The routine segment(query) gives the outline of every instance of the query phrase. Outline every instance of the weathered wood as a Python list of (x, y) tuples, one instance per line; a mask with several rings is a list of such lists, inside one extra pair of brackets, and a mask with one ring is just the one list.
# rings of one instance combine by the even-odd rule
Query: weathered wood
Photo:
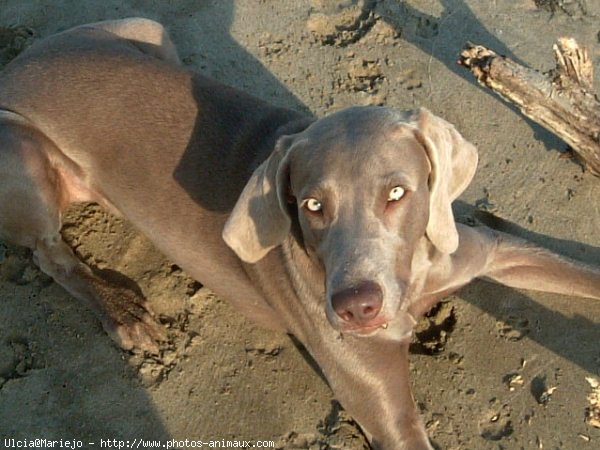
[(459, 62), (470, 70), (481, 84), (490, 88), (506, 100), (515, 103), (526, 116), (545, 127), (556, 134), (569, 144), (591, 173), (600, 177), (600, 103), (593, 91), (593, 68), (586, 49), (580, 47), (574, 39), (562, 38), (553, 46), (557, 67), (546, 74), (520, 65), (508, 58), (497, 54), (488, 48), (479, 45), (467, 44), (461, 53)]

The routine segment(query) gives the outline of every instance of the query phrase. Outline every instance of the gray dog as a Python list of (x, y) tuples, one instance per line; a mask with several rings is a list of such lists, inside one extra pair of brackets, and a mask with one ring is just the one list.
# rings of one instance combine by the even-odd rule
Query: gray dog
[(173, 44), (160, 24), (140, 18), (80, 26), (37, 43), (9, 64), (0, 76), (0, 237), (31, 249), (38, 266), (66, 289), (94, 309), (107, 332), (126, 350), (135, 346), (155, 353), (166, 334), (146, 307), (144, 300), (126, 289), (106, 283), (77, 258), (61, 238), (61, 213), (73, 202), (94, 201), (130, 221), (167, 256), (258, 324), (292, 334), (311, 352), (338, 399), (362, 426), (374, 449), (432, 449), (413, 402), (409, 386), (408, 347), (415, 321), (439, 300), (480, 276), (511, 286), (600, 299), (600, 272), (486, 227), (466, 227), (455, 223), (450, 205), (470, 183), (476, 169), (477, 151), (448, 123), (423, 109), (405, 112), (379, 107), (351, 108), (317, 120), (275, 107), (181, 67)]

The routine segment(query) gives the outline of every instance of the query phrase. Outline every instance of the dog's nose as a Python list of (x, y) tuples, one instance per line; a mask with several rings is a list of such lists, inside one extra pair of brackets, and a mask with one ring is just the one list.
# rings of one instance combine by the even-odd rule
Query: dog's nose
[(364, 281), (357, 285), (334, 293), (331, 297), (332, 306), (337, 315), (346, 323), (359, 326), (368, 325), (378, 314), (382, 307), (383, 299), (383, 295), (381, 287), (376, 283), (372, 281)]

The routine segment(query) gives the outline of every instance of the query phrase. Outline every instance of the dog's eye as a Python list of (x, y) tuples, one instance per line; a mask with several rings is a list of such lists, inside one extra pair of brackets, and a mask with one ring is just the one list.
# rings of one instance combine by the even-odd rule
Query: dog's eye
[(404, 196), (405, 192), (404, 188), (401, 187), (401, 186), (397, 186), (393, 188), (389, 191), (388, 198), (388, 202), (398, 201), (399, 200)]
[(309, 198), (304, 201), (304, 205), (309, 211), (314, 212), (319, 212), (322, 210), (322, 206), (321, 202), (314, 198)]

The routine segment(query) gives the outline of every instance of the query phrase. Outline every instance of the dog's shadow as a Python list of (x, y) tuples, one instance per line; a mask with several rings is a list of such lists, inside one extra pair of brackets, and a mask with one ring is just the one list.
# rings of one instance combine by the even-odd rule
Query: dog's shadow
[(467, 42), (471, 42), (489, 47), (497, 53), (508, 57), (526, 67), (527, 63), (522, 61), (512, 52), (510, 48), (481, 22), (467, 3), (463, 0), (439, 0), (443, 10), (439, 16), (434, 16), (423, 12), (406, 2), (379, 2), (375, 0), (364, 1), (364, 8), (372, 10), (380, 15), (383, 20), (390, 25), (401, 35), (403, 40), (417, 47), (426, 54), (443, 63), (447, 70), (460, 77), (469, 83), (474, 87), (491, 96), (503, 106), (511, 109), (517, 114), (531, 127), (536, 139), (543, 143), (547, 150), (553, 150), (565, 148), (566, 144), (559, 138), (538, 124), (521, 114), (515, 106), (500, 99), (495, 93), (479, 85), (472, 74), (466, 69), (457, 63), (458, 57), (462, 49)]

